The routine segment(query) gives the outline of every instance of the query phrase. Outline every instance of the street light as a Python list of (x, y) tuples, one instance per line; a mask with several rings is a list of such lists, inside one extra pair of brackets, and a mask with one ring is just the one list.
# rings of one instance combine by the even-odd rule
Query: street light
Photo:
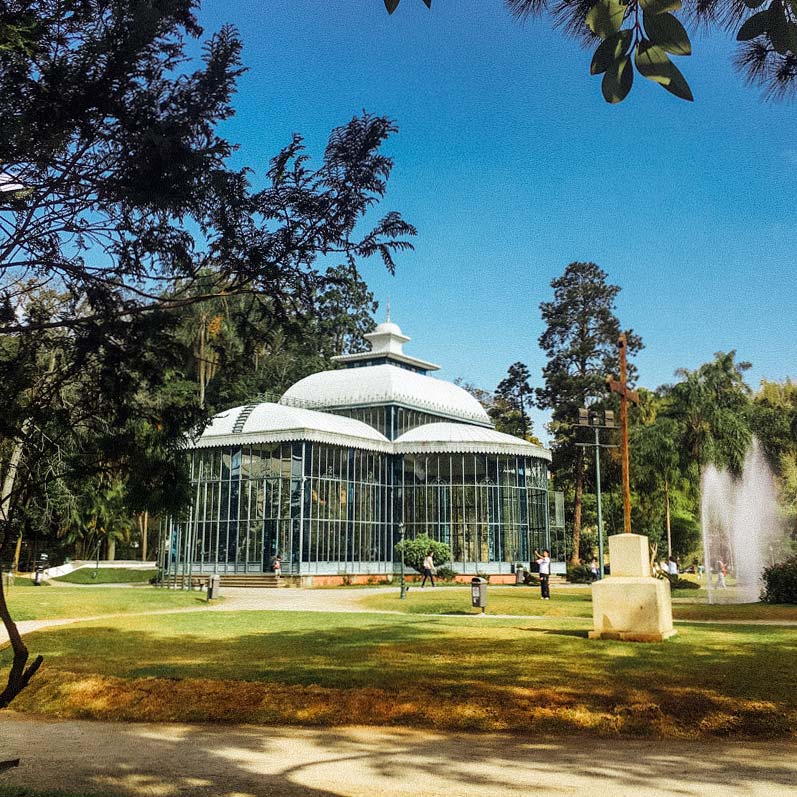
[(407, 591), (405, 581), (405, 553), (403, 544), (404, 540), (404, 523), (400, 522), (398, 526), (399, 532), (399, 538), (401, 550), (401, 560), (400, 583), (400, 599), (405, 599)]
[(599, 558), (599, 579), (603, 579), (604, 569), (603, 523), (602, 516), (601, 482), (600, 467), (600, 448), (617, 448), (616, 445), (600, 444), (599, 429), (612, 429), (616, 428), (614, 412), (610, 410), (600, 411), (589, 410), (585, 408), (579, 408), (578, 426), (585, 427), (590, 427), (594, 429), (594, 443), (575, 443), (581, 447), (595, 447), (596, 492)]

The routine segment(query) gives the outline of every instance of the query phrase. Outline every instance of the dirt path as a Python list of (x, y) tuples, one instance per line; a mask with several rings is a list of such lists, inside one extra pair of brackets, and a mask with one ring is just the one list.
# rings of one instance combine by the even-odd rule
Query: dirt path
[(634, 797), (665, 795), (735, 797), (785, 797), (793, 794), (797, 776), (797, 743), (683, 743), (628, 740), (553, 739), (522, 739), (507, 736), (430, 733), (387, 728), (341, 728), (330, 730), (151, 724), (132, 725), (81, 721), (54, 721), (1, 712), (2, 758), (21, 756), (22, 766), (5, 774), (0, 782), (85, 795), (95, 793), (148, 797), (181, 795), (225, 797), (330, 797), (334, 795), (352, 797), (516, 797), (534, 792), (547, 795), (606, 794)]

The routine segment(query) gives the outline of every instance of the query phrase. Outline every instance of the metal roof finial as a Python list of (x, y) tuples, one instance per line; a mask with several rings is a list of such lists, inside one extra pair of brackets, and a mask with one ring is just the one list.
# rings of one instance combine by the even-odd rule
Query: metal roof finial
[(390, 306), (390, 297), (387, 298), (386, 319), (386, 323), (390, 323), (391, 319)]

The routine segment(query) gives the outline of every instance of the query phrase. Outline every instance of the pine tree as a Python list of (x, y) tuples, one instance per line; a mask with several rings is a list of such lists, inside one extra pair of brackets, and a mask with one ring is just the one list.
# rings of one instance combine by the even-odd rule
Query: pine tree
[[(543, 370), (544, 386), (535, 390), (539, 408), (552, 410), (553, 457), (552, 471), (560, 483), (572, 485), (574, 493), (573, 528), (571, 563), (578, 564), (582, 519), (582, 505), (585, 477), (585, 449), (575, 446), (575, 424), (579, 409), (606, 397), (605, 378), (618, 370), (617, 340), (622, 328), (615, 314), (615, 300), (621, 289), (606, 282), (607, 274), (594, 263), (575, 262), (568, 265), (562, 276), (550, 282), (554, 292), (554, 301), (541, 303), (540, 310), (547, 327), (539, 339), (539, 345), (547, 353), (548, 361)], [(629, 330), (626, 334), (628, 341), (628, 354), (632, 355), (642, 348), (641, 338)], [(629, 363), (628, 379), (632, 384), (637, 373)]]
[(499, 383), (495, 391), (494, 400), (494, 407), (500, 411), (492, 416), (498, 430), (514, 434), (526, 440), (532, 433), (531, 423), (526, 411), (526, 403), (532, 400), (533, 390), (529, 384), (530, 373), (528, 368), (523, 362), (516, 362), (509, 367), (507, 377)]

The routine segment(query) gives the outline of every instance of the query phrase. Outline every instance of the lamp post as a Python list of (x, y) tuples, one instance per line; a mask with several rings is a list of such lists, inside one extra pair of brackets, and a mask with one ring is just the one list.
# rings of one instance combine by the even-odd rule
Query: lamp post
[(617, 448), (617, 445), (600, 444), (599, 431), (603, 429), (615, 429), (614, 411), (608, 410), (602, 412), (594, 411), (583, 408), (579, 411), (578, 425), (584, 427), (592, 427), (594, 431), (594, 443), (575, 443), (581, 447), (595, 447), (596, 494), (598, 537), (599, 579), (603, 579), (604, 571), (604, 553), (600, 462), (600, 448)]
[(399, 532), (399, 537), (401, 548), (401, 560), (400, 583), (400, 599), (405, 599), (407, 590), (406, 591), (405, 576), (405, 555), (403, 543), (404, 539), (404, 523), (400, 522), (398, 526)]

